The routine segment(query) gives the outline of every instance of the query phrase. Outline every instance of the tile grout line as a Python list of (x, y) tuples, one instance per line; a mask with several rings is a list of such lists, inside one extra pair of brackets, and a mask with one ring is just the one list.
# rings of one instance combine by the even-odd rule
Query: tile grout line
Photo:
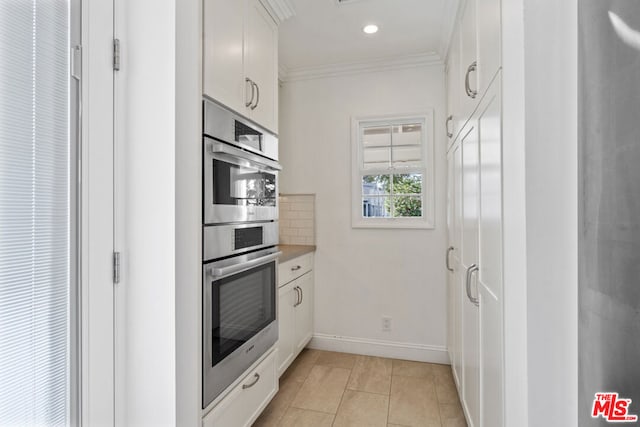
[[(393, 377), (393, 375), (394, 374), (391, 374), (389, 391), (389, 395), (387, 413), (387, 423), (386, 421), (387, 426), (390, 424), (389, 420), (390, 414), (390, 406), (392, 389)], [(393, 373), (393, 367), (392, 368), (392, 373)]]
[(344, 388), (343, 389), (339, 404), (336, 410), (333, 421), (332, 422), (332, 427), (334, 426), (337, 419), (337, 416), (341, 406), (343, 402), (344, 396), (347, 389), (347, 386), (350, 378), (353, 371), (353, 369), (350, 369), (349, 378), (348, 378)]
[[(276, 425), (279, 425), (282, 420), (285, 416), (289, 409), (293, 407), (292, 404), (294, 402), (295, 398), (295, 396), (286, 406), (286, 407), (282, 414), (277, 420)], [(304, 377), (303, 381), (299, 381), (289, 380), (300, 383), (300, 385), (298, 389), (298, 393), (306, 381), (310, 373), (314, 366), (316, 366), (316, 365), (315, 361), (314, 363)], [(278, 381), (280, 381), (280, 378), (285, 375), (286, 371), (291, 367), (291, 365), (284, 371), (282, 376), (278, 378)]]

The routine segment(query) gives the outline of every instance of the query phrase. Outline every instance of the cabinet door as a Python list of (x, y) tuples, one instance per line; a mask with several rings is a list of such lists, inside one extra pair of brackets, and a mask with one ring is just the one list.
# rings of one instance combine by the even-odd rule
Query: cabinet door
[(460, 65), (460, 33), (458, 27), (454, 33), (452, 38), (447, 65), (447, 106), (448, 110), (447, 119), (448, 147), (450, 147), (456, 139), (461, 128), (464, 123), (460, 113), (460, 95), (461, 97), (460, 76), (461, 72)]
[(454, 378), (461, 391), (462, 369), (462, 311), (464, 299), (462, 276), (463, 271), (461, 262), (462, 230), (462, 164), (461, 147), (459, 144), (454, 147), (451, 157), (453, 171), (452, 184), (452, 245), (453, 249), (450, 255), (450, 264), (454, 271), (450, 275), (450, 289), (452, 301), (452, 306), (453, 340), (452, 365)]
[(477, 114), (477, 120), (480, 143), (480, 193), (479, 228), (479, 280), (494, 294), (502, 300), (502, 216), (501, 135), (501, 122), (500, 75), (498, 75), (483, 99)]
[(295, 357), (294, 352), (295, 317), (294, 310), (294, 306), (297, 300), (297, 294), (294, 288), (294, 282), (292, 282), (278, 289), (278, 322), (279, 334), (277, 348), (277, 367), (278, 377), (282, 374), (291, 363)]
[(480, 197), (479, 234), (479, 258), (478, 291), (480, 295), (480, 371), (482, 376), (480, 389), (482, 425), (501, 427), (503, 423), (504, 400), (503, 393), (503, 329), (502, 242), (502, 226), (501, 147), (501, 123), (500, 72), (497, 77), (489, 87), (480, 105), (477, 119), (480, 143)]
[[(479, 148), (478, 133), (475, 119), (471, 119), (462, 131), (461, 145), (462, 149), (462, 249), (462, 291), (464, 296), (462, 306), (462, 381), (463, 385), (462, 402), (469, 417), (470, 427), (479, 427), (480, 404), (479, 400), (480, 382), (479, 359), (479, 315), (478, 308), (469, 297), (466, 286), (467, 271), (477, 265), (478, 255), (479, 184)], [(473, 286), (477, 273), (472, 275), (470, 282)]]
[(501, 0), (477, 0), (477, 38), (478, 60), (478, 90), (480, 95), (485, 93), (501, 65)]
[[(464, 120), (470, 118), (474, 110), (481, 95), (478, 90), (477, 71), (470, 71), (470, 67), (477, 61), (476, 16), (476, 0), (467, 0), (460, 24), (460, 35), (461, 39), (460, 46), (461, 51), (460, 56), (460, 65), (461, 69), (460, 76), (460, 88), (461, 92), (460, 99), (460, 112)], [(478, 93), (473, 99), (467, 92), (467, 88)]]
[(314, 281), (313, 270), (299, 278), (294, 283), (299, 288), (300, 296), (300, 300), (295, 309), (295, 354), (297, 354), (305, 347), (312, 337), (313, 331), (313, 325), (314, 289)]
[(215, 100), (240, 113), (244, 113), (246, 108), (244, 98), (245, 89), (243, 69), (243, 42), (245, 7), (245, 1), (213, 0), (204, 0), (203, 80), (203, 90), (204, 94)]
[(278, 129), (278, 87), (278, 65), (277, 61), (278, 53), (278, 35), (275, 23), (258, 0), (249, 0), (245, 43), (245, 75), (255, 83), (256, 87), (255, 99), (253, 105), (249, 107), (249, 116), (255, 121), (266, 128), (276, 133)]
[(480, 394), (481, 398), (481, 426), (503, 427), (504, 420), (503, 365), (503, 342), (502, 337), (503, 329), (502, 302), (483, 284), (479, 282), (478, 289), (480, 304), (479, 308), (480, 334), (479, 344), (480, 348), (481, 372), (482, 374)]
[(453, 153), (449, 153), (447, 161), (448, 165), (447, 190), (447, 225), (448, 247), (445, 256), (445, 261), (447, 269), (447, 299), (448, 303), (447, 334), (447, 347), (450, 360), (453, 366), (455, 347), (454, 337), (456, 328), (454, 310), (455, 310), (454, 283), (455, 278), (452, 263), (451, 256), (454, 249), (454, 234), (453, 230), (454, 212), (454, 172), (454, 160)]

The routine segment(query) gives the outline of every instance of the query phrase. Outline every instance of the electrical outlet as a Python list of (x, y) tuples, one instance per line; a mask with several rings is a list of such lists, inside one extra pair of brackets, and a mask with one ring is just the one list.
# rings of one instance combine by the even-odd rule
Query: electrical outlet
[(391, 327), (392, 319), (390, 316), (383, 316), (382, 319), (382, 331), (388, 332), (391, 331)]

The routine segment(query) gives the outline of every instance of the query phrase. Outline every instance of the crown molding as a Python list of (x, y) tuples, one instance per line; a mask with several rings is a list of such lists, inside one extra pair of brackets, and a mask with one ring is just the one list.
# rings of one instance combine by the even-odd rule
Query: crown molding
[(289, 72), (288, 68), (283, 64), (279, 64), (278, 71), (278, 81), (279, 85), (281, 85), (285, 82), (284, 81), (283, 79), (287, 76), (288, 76)]
[(411, 68), (430, 65), (442, 65), (443, 61), (440, 55), (436, 52), (430, 52), (422, 54), (417, 54), (391, 58), (384, 58), (368, 61), (333, 64), (314, 67), (306, 67), (289, 69), (281, 65), (279, 69), (279, 81), (286, 82), (324, 78), (337, 76), (398, 69), (407, 68)]
[(284, 21), (294, 16), (295, 15), (295, 11), (292, 5), (289, 0), (260, 0), (261, 4), (265, 7), (278, 26)]

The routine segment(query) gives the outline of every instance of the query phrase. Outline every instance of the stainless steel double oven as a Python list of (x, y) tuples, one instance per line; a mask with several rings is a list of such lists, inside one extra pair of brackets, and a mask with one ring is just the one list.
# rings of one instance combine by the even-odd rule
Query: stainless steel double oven
[(202, 356), (203, 384), (202, 407), (206, 407), (276, 342), (278, 337), (276, 316), (278, 239), (278, 141), (276, 136), (205, 98), (203, 105), (203, 283), (202, 287), (203, 307), (203, 345)]

